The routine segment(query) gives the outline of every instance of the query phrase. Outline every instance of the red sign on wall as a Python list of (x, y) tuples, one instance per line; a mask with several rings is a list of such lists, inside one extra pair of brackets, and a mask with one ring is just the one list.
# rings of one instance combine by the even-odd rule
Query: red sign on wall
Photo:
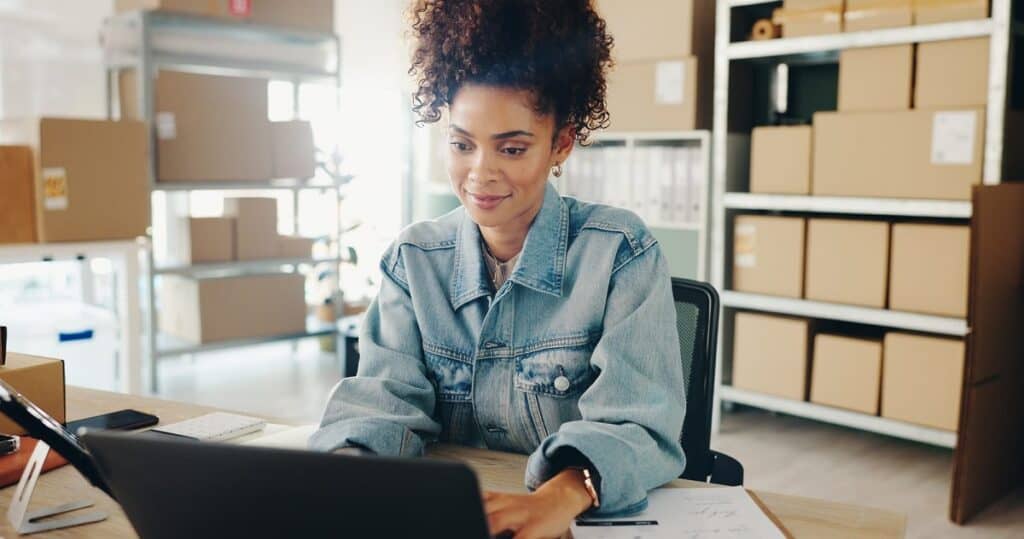
[(251, 0), (228, 0), (229, 6), (229, 13), (234, 16), (247, 17), (251, 15), (252, 8), (252, 4)]

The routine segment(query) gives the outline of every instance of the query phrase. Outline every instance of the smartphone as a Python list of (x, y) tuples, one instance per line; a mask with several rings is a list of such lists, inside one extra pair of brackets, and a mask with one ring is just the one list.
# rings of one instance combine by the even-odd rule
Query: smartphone
[(96, 430), (134, 430), (157, 424), (159, 420), (157, 416), (130, 409), (118, 411), (73, 421), (67, 423), (66, 427), (69, 432), (77, 434), (80, 428), (85, 428)]

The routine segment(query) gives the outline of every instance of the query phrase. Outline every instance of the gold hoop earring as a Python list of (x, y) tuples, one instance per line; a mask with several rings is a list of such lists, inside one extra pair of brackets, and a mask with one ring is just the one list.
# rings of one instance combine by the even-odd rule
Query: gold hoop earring
[(562, 176), (563, 170), (562, 166), (560, 163), (556, 163), (556, 164), (552, 166), (551, 171), (553, 175), (557, 178)]

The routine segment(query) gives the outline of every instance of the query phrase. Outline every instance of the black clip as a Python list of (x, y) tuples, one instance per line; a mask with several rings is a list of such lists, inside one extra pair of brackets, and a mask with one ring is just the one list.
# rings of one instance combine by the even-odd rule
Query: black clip
[(7, 332), (7, 326), (0, 326), (0, 366), (6, 366), (6, 354)]

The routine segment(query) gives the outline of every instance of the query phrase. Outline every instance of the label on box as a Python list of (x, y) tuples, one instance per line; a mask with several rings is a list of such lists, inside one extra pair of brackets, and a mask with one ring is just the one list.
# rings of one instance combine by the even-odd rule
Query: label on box
[(947, 111), (945, 112), (936, 112), (933, 117), (933, 122), (931, 156), (931, 163), (937, 165), (970, 165), (973, 161), (975, 141), (976, 111)]
[(740, 224), (735, 227), (734, 240), (734, 263), (735, 267), (750, 268), (756, 267), (757, 262), (756, 255), (757, 233), (757, 227), (752, 224)]
[(655, 83), (655, 103), (666, 105), (678, 105), (684, 103), (685, 65), (683, 61), (663, 61), (656, 64)]
[(49, 211), (60, 211), (68, 209), (68, 188), (67, 173), (65, 167), (48, 167), (42, 169), (43, 199), (44, 208)]
[(252, 5), (251, 0), (228, 0), (229, 13), (233, 16), (246, 17), (250, 16), (252, 11)]
[(170, 140), (176, 138), (176, 122), (174, 113), (170, 112), (158, 112), (156, 115), (156, 124), (157, 138), (160, 140)]

